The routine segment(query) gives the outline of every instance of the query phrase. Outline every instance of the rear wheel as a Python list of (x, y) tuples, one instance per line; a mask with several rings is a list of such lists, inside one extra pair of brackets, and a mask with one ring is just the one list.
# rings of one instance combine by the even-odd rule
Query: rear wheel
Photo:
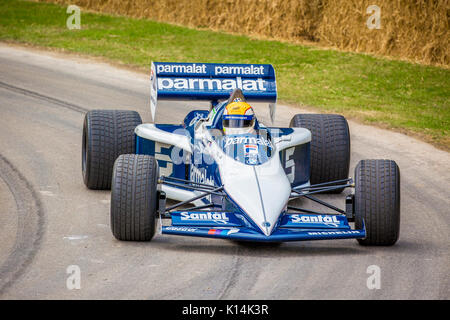
[(111, 188), (112, 168), (117, 157), (121, 154), (126, 154), (135, 153), (135, 143), (134, 128), (142, 123), (140, 115), (134, 111), (112, 110), (93, 110), (88, 112), (85, 116), (83, 128), (82, 151), (82, 172), (85, 185), (90, 189), (100, 189), (106, 190)]
[(138, 241), (149, 241), (154, 237), (157, 212), (157, 203), (158, 199), (157, 194), (158, 164), (154, 157), (146, 155), (125, 154), (118, 157), (114, 165), (111, 193), (111, 229), (114, 236), (117, 240)]
[(391, 160), (361, 160), (355, 169), (355, 227), (360, 230), (364, 223), (366, 230), (366, 238), (357, 240), (362, 245), (372, 245), (389, 246), (395, 244), (399, 237), (400, 223), (400, 173), (397, 164)]
[[(310, 180), (311, 184), (316, 184), (339, 180), (347, 179), (349, 174), (350, 154), (350, 136), (348, 124), (345, 118), (341, 115), (329, 114), (297, 114), (292, 119), (290, 123), (290, 127), (300, 127), (305, 128), (311, 131), (312, 138), (311, 143), (311, 171)], [(333, 193), (340, 193), (344, 189), (342, 188), (335, 190), (329, 192)]]

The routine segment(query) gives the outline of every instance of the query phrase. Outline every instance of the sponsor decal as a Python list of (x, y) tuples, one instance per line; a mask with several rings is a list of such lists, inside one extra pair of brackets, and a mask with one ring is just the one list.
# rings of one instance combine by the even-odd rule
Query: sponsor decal
[(219, 65), (215, 65), (200, 63), (201, 64), (193, 63), (174, 64), (170, 63), (157, 63), (157, 70), (158, 74), (163, 73), (173, 73), (196, 74), (194, 75), (203, 74), (210, 74), (214, 71), (214, 75), (227, 75), (225, 76), (233, 75), (264, 76), (265, 74), (264, 66), (262, 65)]
[(153, 81), (154, 77), (154, 70), (152, 67), (150, 75), (150, 80)]
[(246, 159), (246, 163), (252, 165), (254, 165), (258, 163), (258, 147), (257, 145), (249, 144), (248, 145), (244, 145), (244, 156)]
[(208, 231), (208, 235), (219, 235), (223, 234), (223, 235), (227, 234), (227, 232), (228, 230), (215, 229), (211, 229)]
[(198, 221), (201, 220), (213, 221), (219, 223), (227, 224), (229, 222), (229, 218), (225, 212), (208, 212), (202, 213), (196, 212), (192, 213), (188, 212), (180, 212), (181, 220), (187, 221), (190, 220)]
[(328, 226), (334, 227), (338, 227), (340, 223), (336, 216), (326, 215), (306, 215), (292, 214), (294, 215), (290, 215), (291, 221), (292, 223), (305, 224), (324, 224)]
[(239, 231), (239, 229), (233, 228), (235, 229), (230, 229), (227, 234), (228, 235), (236, 233), (240, 232)]
[(249, 165), (256, 165), (258, 164), (258, 160), (257, 156), (253, 156), (245, 155), (246, 159), (245, 157), (245, 163)]
[(209, 229), (208, 231), (208, 235), (228, 235), (239, 232), (239, 229), (235, 229), (236, 228), (232, 229)]
[(253, 144), (246, 144), (248, 145), (244, 145), (244, 148), (246, 156), (248, 156), (258, 154), (258, 146)]
[(348, 231), (330, 231), (312, 232), (308, 232), (308, 235), (343, 235), (358, 234), (361, 232), (356, 230), (355, 230), (352, 230)]
[(243, 136), (241, 137), (226, 137), (224, 141), (225, 141), (225, 147), (230, 146), (228, 145), (240, 144), (244, 143), (247, 144), (260, 145), (270, 147), (272, 147), (272, 143), (268, 140), (262, 137), (253, 137)]
[(205, 74), (207, 73), (205, 64), (199, 64), (193, 63), (191, 64), (158, 64), (157, 68), (157, 72), (160, 73), (164, 72), (165, 73), (182, 73), (201, 74)]
[(265, 82), (262, 78), (241, 80), (243, 79), (240, 77), (236, 77), (236, 79), (222, 79), (200, 78), (173, 78), (157, 77), (158, 89), (163, 90), (171, 89), (198, 90), (225, 90), (227, 91), (239, 88), (245, 91), (266, 91)]
[(183, 227), (179, 227), (169, 226), (171, 227), (167, 227), (166, 230), (173, 231), (190, 232), (194, 232), (198, 230), (195, 228)]
[(228, 120), (251, 120), (253, 119), (253, 115), (223, 115), (223, 119)]
[(246, 75), (263, 75), (264, 73), (264, 66), (257, 66), (252, 65), (248, 66), (215, 66), (215, 74), (218, 75), (222, 74), (231, 75), (241, 74)]

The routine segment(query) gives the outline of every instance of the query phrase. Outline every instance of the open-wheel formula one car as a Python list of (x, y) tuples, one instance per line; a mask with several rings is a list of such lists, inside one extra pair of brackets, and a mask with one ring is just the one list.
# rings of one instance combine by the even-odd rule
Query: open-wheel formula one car
[[(270, 115), (273, 121), (277, 93), (274, 68), (270, 65), (262, 64), (163, 63), (152, 62), (150, 101), (154, 121), (158, 100), (205, 100), (211, 103), (210, 110), (191, 110), (180, 124), (143, 123), (137, 112), (118, 110), (92, 110), (86, 114), (83, 128), (82, 169), (85, 185), (91, 189), (111, 189), (111, 231), (118, 240), (150, 241), (157, 232), (165, 234), (228, 239), (242, 241), (270, 241), (274, 242), (355, 238), (362, 245), (393, 245), (399, 237), (400, 213), (400, 175), (398, 165), (393, 160), (361, 160), (356, 167), (354, 178), (349, 178), (350, 150), (350, 136), (347, 121), (341, 115), (323, 114), (296, 114), (286, 128), (270, 127), (257, 120), (250, 103), (257, 102), (269, 103)], [(345, 197), (345, 209), (339, 208), (316, 197), (317, 193), (339, 193), (346, 188), (352, 188), (353, 192)], [(293, 206), (291, 201), (302, 197), (312, 200), (328, 209), (330, 213), (321, 213), (308, 209)], [(166, 199), (177, 200), (175, 204), (167, 205)], [(162, 225), (162, 219), (170, 219), (170, 224)], [(171, 113), (170, 107), (163, 112)]]

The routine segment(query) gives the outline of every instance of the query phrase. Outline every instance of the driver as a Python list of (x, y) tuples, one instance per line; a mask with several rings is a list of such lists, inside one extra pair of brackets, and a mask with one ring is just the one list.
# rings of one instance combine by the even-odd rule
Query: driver
[(255, 115), (253, 109), (249, 104), (245, 102), (240, 98), (236, 98), (230, 103), (226, 106), (223, 115), (223, 130), (225, 135), (232, 134), (232, 135), (239, 134), (255, 134)]

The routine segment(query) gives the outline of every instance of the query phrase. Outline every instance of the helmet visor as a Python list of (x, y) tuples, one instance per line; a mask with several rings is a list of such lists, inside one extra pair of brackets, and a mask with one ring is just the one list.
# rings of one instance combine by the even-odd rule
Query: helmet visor
[(245, 128), (253, 126), (254, 118), (253, 120), (253, 115), (225, 115), (223, 118), (223, 127), (226, 128)]

